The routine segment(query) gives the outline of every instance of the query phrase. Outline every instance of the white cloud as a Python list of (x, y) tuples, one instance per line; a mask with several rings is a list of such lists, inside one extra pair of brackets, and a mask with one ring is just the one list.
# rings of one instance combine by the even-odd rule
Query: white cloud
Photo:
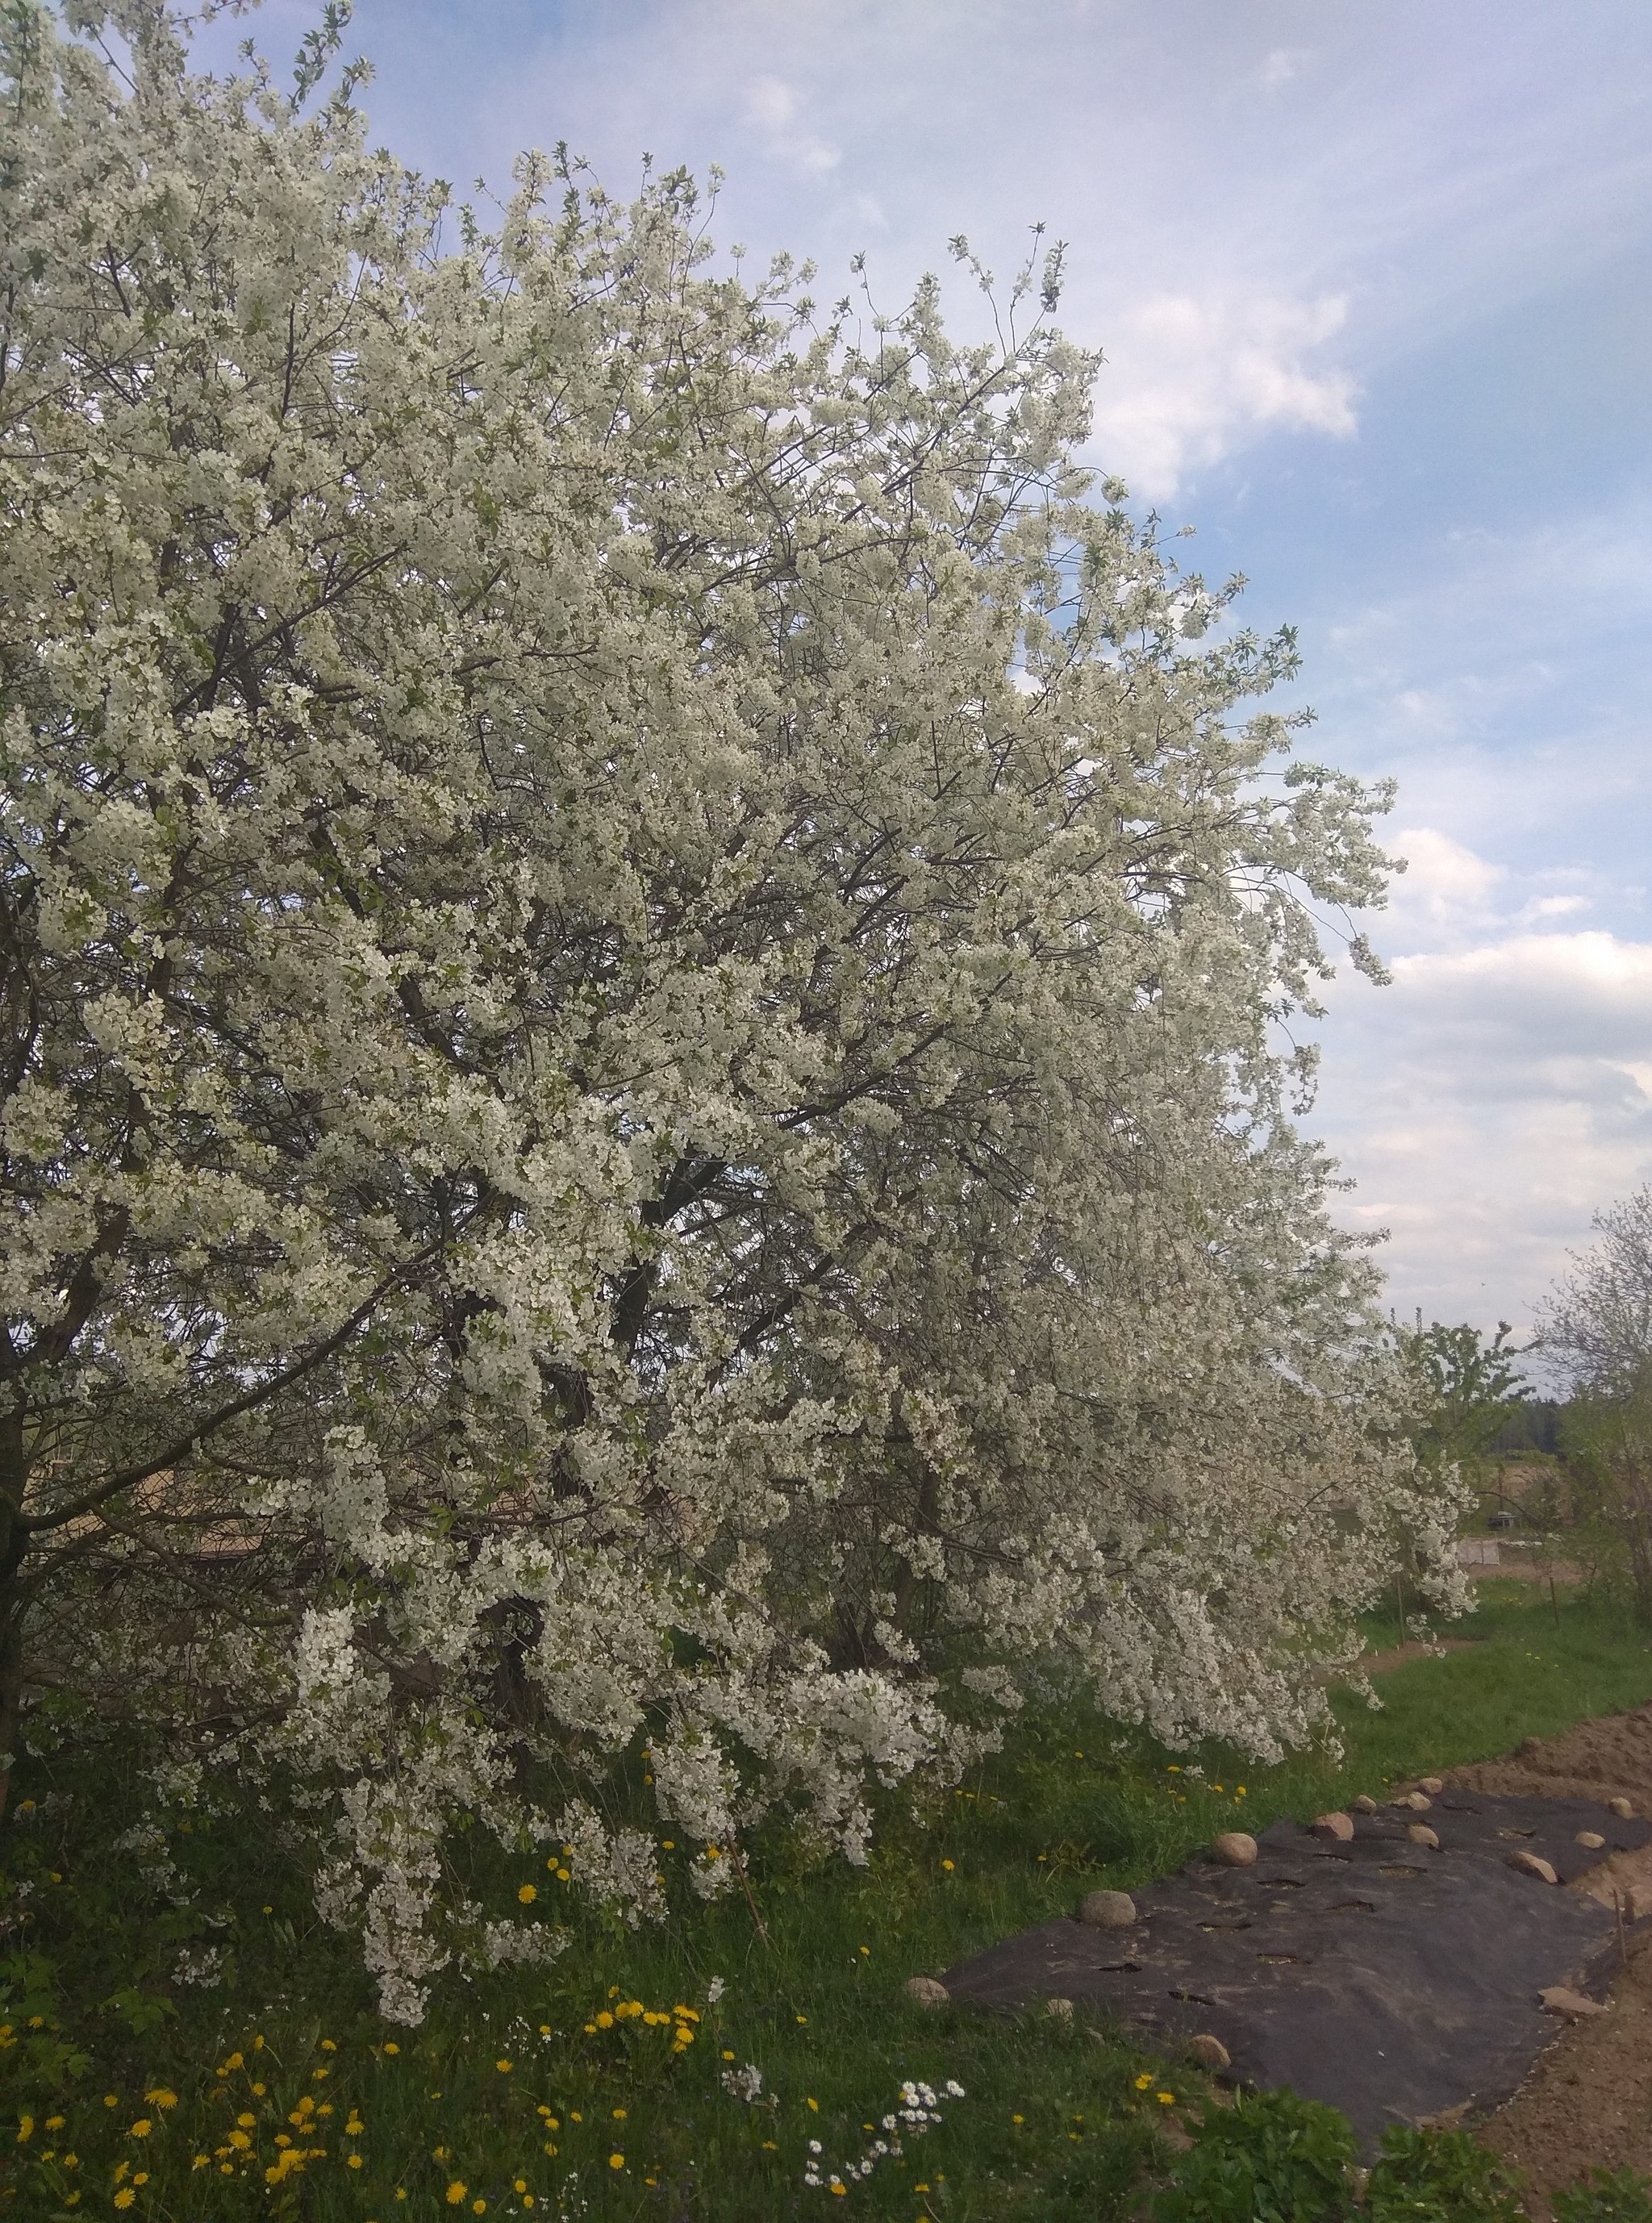
[(1384, 844), (1391, 853), (1406, 860), (1406, 872), (1394, 884), (1393, 910), (1406, 925), (1420, 911), (1435, 927), (1460, 928), (1466, 921), (1483, 917), (1490, 909), (1494, 892), (1507, 878), (1507, 868), (1486, 860), (1449, 835), (1428, 826), (1395, 832)]
[(1346, 298), (1328, 294), (1308, 300), (1263, 293), (1197, 295), (1162, 292), (1107, 319), (1106, 362), (1096, 398), (1094, 448), (1108, 469), (1117, 471), (1148, 500), (1173, 497), (1189, 472), (1216, 460), (1261, 431), (1284, 427), (1347, 438), (1357, 430), (1354, 381), (1346, 370), (1313, 368), (1308, 358), (1340, 331), (1346, 318)]
[(1271, 51), (1264, 59), (1258, 73), (1258, 82), (1267, 90), (1276, 90), (1290, 82), (1298, 76), (1309, 56), (1309, 49), (1282, 47)]
[(812, 176), (823, 175), (835, 168), (842, 160), (840, 148), (810, 132), (795, 128), (802, 105), (795, 87), (776, 77), (766, 76), (755, 79), (747, 88), (746, 104), (747, 117), (764, 133), (768, 154)]
[(1564, 1266), (1566, 1252), (1588, 1242), (1591, 1214), (1652, 1173), (1652, 943), (1586, 931), (1512, 934), (1455, 951), (1429, 951), (1395, 960), (1393, 987), (1377, 993), (1338, 990), (1335, 1026), (1328, 1032), (1320, 1110), (1313, 1124), (1359, 1185), (1336, 1208), (1347, 1225), (1391, 1231), (1383, 1256), (1397, 1309), (1489, 1325), (1499, 1312), (1512, 1311), (1522, 1326)]

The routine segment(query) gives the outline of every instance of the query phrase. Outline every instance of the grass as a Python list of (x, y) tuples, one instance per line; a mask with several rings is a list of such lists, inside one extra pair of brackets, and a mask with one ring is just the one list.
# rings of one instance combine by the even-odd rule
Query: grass
[[(1652, 1699), (1652, 1647), (1608, 1611), (1567, 1600), (1556, 1628), (1547, 1592), (1498, 1581), (1483, 1585), (1472, 1648), (1407, 1664), (1384, 1677), (1382, 1711), (1338, 1697), (1346, 1760), (1303, 1754), (1271, 1771), (1247, 1770), (1220, 1749), (1175, 1756), (1081, 1709), (1025, 1720), (1006, 1752), (928, 1811), (889, 1816), (867, 1870), (804, 1877), (779, 1845), (753, 1864), (753, 1910), (740, 1893), (646, 1933), (568, 1907), (571, 1944), (552, 1968), (450, 1985), (417, 2033), (383, 2025), (349, 1946), (318, 1924), (271, 1817), (173, 1809), (160, 1841), (140, 1842), (145, 1787), (104, 1759), (30, 1763), (18, 1795), (35, 1802), (7, 1829), (0, 2075), (16, 2132), (0, 2134), (1, 2211), (22, 2217), (313, 2218), (318, 2223), (408, 2223), (458, 2215), (690, 2219), (729, 2223), (850, 2209), (865, 2217), (1093, 2222), (1132, 2213), (1206, 2088), (1196, 2075), (1037, 2013), (1016, 2020), (917, 2007), (900, 1988), (1106, 1885), (1131, 1887), (1176, 1867), (1218, 1829), (1310, 1814), (1391, 1780), (1505, 1751), (1521, 1738)], [(540, 1859), (477, 1856), (466, 1887), (501, 1909), (531, 1885), (541, 1911), (569, 1889)], [(903, 2081), (932, 2087), (938, 2122), (899, 2125)], [(218, 1956), (215, 1985), (180, 1981), (180, 1955)], [(750, 2100), (722, 2087), (750, 2064), (762, 2079)], [(1399, 1633), (1372, 1622), (1376, 1647)]]

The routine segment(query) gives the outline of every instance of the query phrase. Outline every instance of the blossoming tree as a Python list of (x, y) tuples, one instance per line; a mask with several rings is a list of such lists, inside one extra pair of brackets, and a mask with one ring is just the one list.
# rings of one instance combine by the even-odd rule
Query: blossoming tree
[(673, 174), (618, 205), (564, 165), (528, 157), (495, 234), (367, 144), (349, 89), (318, 105), (320, 38), (289, 101), (262, 71), (204, 79), (158, 0), (6, 12), (0, 420), (0, 1733), (11, 1750), (32, 1694), (98, 1696), (253, 1781), (277, 1769), (315, 1828), (323, 1908), (361, 1929), (387, 2011), (412, 2018), (442, 1962), (552, 1950), (544, 1928), (490, 1921), (444, 1884), (445, 1831), (476, 1815), (505, 1841), (567, 1843), (575, 1880), (642, 1914), (660, 1904), (656, 1829), (694, 1841), (696, 1885), (721, 1888), (766, 1815), (859, 1858), (873, 1785), (955, 1772), (1041, 1672), (1171, 1738), (1218, 1733), (1269, 1755), (1324, 1718), (1315, 1668), (1342, 1654), (1397, 1523), (1435, 1533), (1398, 1435), (1369, 1268), (1324, 1217), (1325, 1162), (1292, 1130), (1276, 1031), (1325, 969), (1308, 909), (1379, 900), (1371, 792), (1289, 754), (1283, 721), (1233, 714), (1292, 668), (1289, 639), (1258, 642), (1075, 466), (1094, 364), (1038, 314), (987, 346), (949, 340), (930, 284), (892, 322), (814, 307), (804, 271), (714, 263), (690, 181)]

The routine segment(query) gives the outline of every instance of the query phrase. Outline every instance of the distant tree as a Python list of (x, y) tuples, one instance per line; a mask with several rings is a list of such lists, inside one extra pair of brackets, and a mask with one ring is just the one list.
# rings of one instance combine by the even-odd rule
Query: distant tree
[(1419, 1312), (1414, 1328), (1396, 1331), (1410, 1386), (1409, 1435), (1420, 1462), (1434, 1471), (1453, 1464), (1476, 1471), (1523, 1401), (1523, 1382), (1516, 1352), (1507, 1347), (1513, 1327), (1503, 1321), (1489, 1340), (1473, 1326), (1447, 1326), (1435, 1321), (1424, 1327)]
[(1595, 1217), (1596, 1244), (1586, 1252), (1573, 1255), (1569, 1270), (1538, 1317), (1539, 1346), (1551, 1366), (1569, 1382), (1573, 1392), (1562, 1424), (1561, 1447), (1579, 1486), (1580, 1503), (1615, 1531), (1626, 1554), (1639, 1622), (1652, 1627), (1652, 1187), (1644, 1187)]
[(1381, 900), (1376, 792), (1285, 754), (1288, 721), (1233, 712), (1294, 670), (1293, 645), (1226, 627), (1228, 597), (1182, 574), (1075, 465), (1095, 362), (1050, 329), (1060, 257), (1024, 273), (992, 344), (949, 340), (930, 281), (892, 322), (817, 306), (797, 268), (714, 273), (694, 187), (675, 173), (620, 206), (563, 163), (526, 157), (496, 232), (368, 146), (348, 89), (315, 108), (325, 35), (288, 99), (263, 69), (202, 79), (160, 0), (11, 2), (0, 28), (0, 1736), (79, 1708), (170, 1770), (231, 1769), (311, 1836), (327, 1918), (360, 1930), (388, 2012), (415, 2018), (436, 1968), (554, 1950), (552, 1930), (468, 1901), (445, 1863), (451, 1828), (476, 1820), (508, 1847), (566, 1843), (574, 1883), (640, 1916), (662, 1907), (668, 1833), (695, 1890), (723, 1889), (766, 1816), (863, 1860), (875, 1785), (952, 1779), (1019, 1702), (1030, 1672), (1079, 1679), (1118, 1716), (1274, 1754), (1327, 1721), (1322, 1684), (1402, 1527), (1429, 1538), (1448, 1595), (1448, 1523), (1416, 1482), (1368, 1260), (1325, 1214), (1326, 1163), (1287, 1116), (1306, 1069), (1272, 1044), (1327, 970), (1311, 913)]

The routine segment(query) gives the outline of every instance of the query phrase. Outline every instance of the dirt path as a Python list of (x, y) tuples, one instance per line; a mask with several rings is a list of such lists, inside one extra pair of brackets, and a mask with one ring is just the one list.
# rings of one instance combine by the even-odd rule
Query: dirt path
[[(1526, 2172), (1529, 2211), (1538, 2223), (1548, 2223), (1550, 2195), (1592, 2165), (1617, 2169), (1627, 2164), (1652, 2176), (1652, 1847), (1637, 1854), (1620, 1855), (1592, 1873), (1583, 1886), (1610, 1905), (1614, 1889), (1631, 1913), (1643, 1918), (1626, 1941), (1626, 1965), (1613, 1987), (1611, 2012), (1563, 2028), (1512, 2101), (1473, 2125), (1479, 2138)], [(1450, 1771), (1451, 1782), (1494, 1794), (1630, 1798), (1637, 1813), (1652, 1816), (1652, 1706), (1586, 1722), (1552, 1740), (1529, 1739), (1508, 1759)]]

